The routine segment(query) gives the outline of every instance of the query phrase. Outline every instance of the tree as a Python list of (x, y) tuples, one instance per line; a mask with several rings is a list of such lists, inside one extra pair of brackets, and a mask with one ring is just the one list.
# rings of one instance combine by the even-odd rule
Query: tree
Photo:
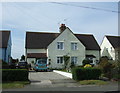
[(71, 64), (70, 60), (70, 56), (66, 55), (62, 57), (64, 58), (64, 63), (65, 69), (69, 72), (71, 72), (71, 69), (76, 65), (72, 62)]
[(113, 70), (114, 66), (114, 64), (110, 63), (108, 58), (106, 57), (102, 57), (100, 58), (100, 62), (98, 66), (100, 68), (101, 68), (104, 75), (106, 77), (110, 79), (111, 79), (112, 75), (111, 71)]
[(62, 57), (64, 58), (64, 63), (65, 69), (66, 69), (69, 62), (70, 57), (66, 55)]
[(25, 57), (26, 56), (22, 55), (20, 61), (23, 61), (21, 60), (25, 61)]

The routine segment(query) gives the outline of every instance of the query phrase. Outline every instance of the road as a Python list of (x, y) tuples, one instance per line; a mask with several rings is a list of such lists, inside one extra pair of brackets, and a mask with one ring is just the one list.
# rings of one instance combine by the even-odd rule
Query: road
[(111, 83), (108, 85), (99, 86), (91, 85), (81, 85), (75, 81), (67, 77), (61, 75), (54, 72), (30, 72), (29, 75), (29, 79), (31, 80), (31, 84), (30, 85), (26, 85), (24, 88), (20, 89), (12, 89), (2, 90), (5, 91), (117, 91), (118, 89), (118, 84), (116, 83)]

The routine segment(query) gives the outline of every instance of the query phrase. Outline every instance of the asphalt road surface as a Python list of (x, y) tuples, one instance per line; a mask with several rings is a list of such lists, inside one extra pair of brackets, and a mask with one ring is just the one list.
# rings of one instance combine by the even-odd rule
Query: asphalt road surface
[(29, 78), (31, 82), (31, 84), (30, 85), (26, 85), (24, 88), (16, 89), (7, 89), (2, 91), (118, 91), (118, 83), (113, 83), (113, 82), (108, 84), (108, 85), (97, 86), (93, 85), (81, 85), (77, 82), (67, 77), (66, 77), (54, 72), (30, 72), (29, 74)]

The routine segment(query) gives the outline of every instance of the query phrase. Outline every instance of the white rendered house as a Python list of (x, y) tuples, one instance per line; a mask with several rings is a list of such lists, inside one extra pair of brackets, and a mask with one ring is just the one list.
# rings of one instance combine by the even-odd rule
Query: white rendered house
[(103, 40), (100, 47), (101, 47), (101, 56), (106, 56), (110, 59), (114, 60), (118, 60), (119, 59), (120, 45), (120, 36), (105, 36), (103, 39)]
[(93, 60), (93, 64), (96, 64), (96, 61), (97, 63), (100, 57), (100, 48), (98, 44), (93, 35), (81, 34), (74, 34), (69, 28), (64, 25), (66, 24), (62, 24), (60, 28), (60, 33), (56, 33), (40, 32), (26, 32), (26, 47), (25, 45), (26, 51), (26, 61), (29, 63), (34, 62), (38, 59), (44, 58), (49, 63), (50, 61), (51, 65), (50, 64), (51, 68), (63, 68), (64, 66), (64, 61), (63, 56), (67, 56), (66, 55), (70, 57), (70, 61), (75, 63), (76, 66), (78, 66), (82, 65), (82, 61), (86, 58)]

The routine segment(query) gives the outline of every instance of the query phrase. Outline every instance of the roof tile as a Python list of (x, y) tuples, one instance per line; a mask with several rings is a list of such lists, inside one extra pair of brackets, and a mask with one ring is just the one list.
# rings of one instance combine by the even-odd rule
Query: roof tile
[(2, 31), (4, 30), (0, 31), (0, 48), (6, 48), (7, 47), (10, 34), (10, 31)]
[(120, 46), (120, 36), (106, 36), (107, 38), (114, 48), (119, 48)]
[[(26, 43), (25, 47), (29, 49), (47, 49), (48, 45), (60, 35), (60, 33), (45, 33), (41, 32), (43, 33), (39, 32), (26, 32)], [(85, 34), (87, 35), (83, 34), (74, 34), (81, 42), (85, 46), (87, 50), (100, 50), (100, 48), (98, 44), (93, 35), (89, 35)]]

